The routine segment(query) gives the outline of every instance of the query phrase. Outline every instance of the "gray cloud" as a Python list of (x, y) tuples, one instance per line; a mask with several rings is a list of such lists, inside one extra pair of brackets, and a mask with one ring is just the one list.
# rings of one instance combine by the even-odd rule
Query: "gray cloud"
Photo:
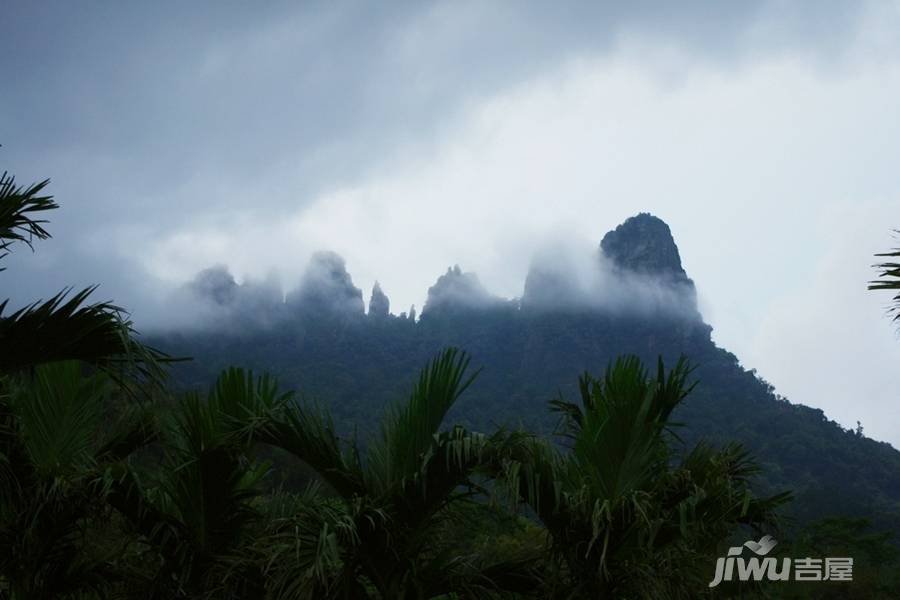
[(274, 274), (262, 280), (251, 279), (238, 283), (225, 265), (215, 265), (199, 272), (190, 282), (168, 294), (163, 304), (168, 308), (169, 316), (155, 320), (167, 328), (182, 329), (199, 329), (214, 328), (218, 330), (237, 330), (251, 328), (266, 328), (276, 325), (282, 318), (284, 311), (284, 296), (280, 283)]
[(690, 280), (674, 280), (659, 272), (637, 272), (631, 269), (622, 269), (609, 257), (590, 248), (576, 245), (563, 239), (543, 246), (534, 258), (526, 280), (522, 306), (532, 310), (569, 311), (587, 310), (622, 315), (630, 314), (661, 315), (687, 319), (699, 319), (694, 286)]
[(504, 304), (503, 299), (490, 294), (480, 281), (475, 273), (462, 271), (458, 264), (446, 270), (428, 290), (426, 303), (423, 308), (423, 316), (440, 313), (444, 311), (465, 310), (480, 310), (493, 308)]
[[(62, 271), (68, 283), (81, 285), (102, 279), (111, 292), (144, 309), (126, 273), (139, 267), (121, 247), (152, 240), (177, 228), (233, 226), (234, 220), (276, 218), (302, 208), (325, 190), (353, 184), (388, 160), (428, 151), (442, 130), (453, 125), (462, 108), (574, 56), (611, 50), (622, 32), (636, 32), (686, 45), (713, 61), (732, 62), (740, 56), (740, 40), (769, 9), (764, 2), (598, 3), (396, 3), (375, 7), (356, 4), (224, 3), (87, 4), (14, 2), (5, 8), (7, 27), (0, 43), (0, 65), (6, 81), (0, 100), (0, 153), (4, 165), (24, 180), (53, 177), (53, 188), (64, 207), (53, 219), (58, 250), (43, 263), (24, 263), (7, 275), (22, 296), (50, 293), (47, 282)], [(832, 47), (852, 29), (851, 3), (813, 4), (814, 10), (780, 11), (781, 28), (767, 34), (766, 41)], [(58, 270), (41, 268), (52, 256), (66, 264)], [(105, 246), (104, 252), (85, 252), (92, 243)]]
[(345, 315), (362, 315), (365, 310), (361, 288), (355, 287), (351, 275), (347, 272), (345, 260), (335, 252), (321, 251), (313, 255), (297, 288), (289, 292), (286, 297), (286, 303), (289, 311), (300, 313), (327, 313)]
[[(368, 289), (377, 277), (398, 307), (421, 302), (436, 274), (456, 261), (479, 273), (489, 295), (519, 297), (532, 254), (545, 240), (563, 235), (593, 249), (603, 232), (637, 211), (652, 210), (671, 224), (715, 338), (798, 401), (823, 408), (850, 426), (860, 417), (870, 434), (897, 442), (891, 369), (900, 356), (877, 299), (836, 301), (839, 289), (863, 289), (867, 273), (835, 266), (833, 278), (816, 276), (818, 265), (845, 265), (827, 254), (832, 241), (844, 235), (846, 220), (820, 225), (813, 215), (860, 213), (857, 237), (885, 247), (896, 205), (896, 158), (900, 154), (898, 10), (888, 2), (771, 2), (392, 3), (374, 8), (346, 3), (5, 3), (0, 55), (4, 83), (0, 101), (0, 164), (24, 183), (49, 177), (62, 208), (50, 217), (53, 239), (8, 257), (0, 285), (16, 304), (51, 295), (64, 285), (103, 284), (96, 295), (131, 308), (140, 327), (172, 321), (182, 288), (201, 267), (228, 264), (239, 288), (273, 270), (292, 284), (314, 251), (332, 247), (344, 256), (358, 286)], [(818, 312), (857, 311), (861, 318), (853, 335), (834, 325), (831, 333), (853, 347), (855, 376), (875, 383), (850, 416), (844, 391), (808, 385), (797, 373), (840, 372), (841, 353), (824, 354), (818, 365), (816, 326), (781, 307), (805, 306), (814, 283)], [(200, 306), (186, 320), (206, 318)]]

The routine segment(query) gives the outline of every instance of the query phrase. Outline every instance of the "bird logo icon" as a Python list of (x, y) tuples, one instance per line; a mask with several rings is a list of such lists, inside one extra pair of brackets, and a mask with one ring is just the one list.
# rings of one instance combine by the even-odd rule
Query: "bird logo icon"
[(744, 545), (758, 555), (763, 556), (767, 555), (777, 544), (779, 542), (770, 535), (764, 535), (758, 542), (751, 540), (744, 543)]

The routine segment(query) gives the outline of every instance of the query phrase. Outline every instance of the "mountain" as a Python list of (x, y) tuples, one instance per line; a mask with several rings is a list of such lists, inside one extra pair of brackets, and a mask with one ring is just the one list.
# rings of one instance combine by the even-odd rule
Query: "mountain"
[(292, 313), (323, 316), (345, 316), (362, 315), (365, 310), (362, 291), (353, 284), (351, 276), (347, 272), (344, 259), (335, 253), (326, 251), (313, 254), (300, 283), (296, 290), (287, 295), (285, 302), (287, 307)]
[(388, 297), (382, 290), (379, 283), (376, 281), (373, 287), (369, 303), (369, 315), (376, 318), (381, 317), (387, 318), (390, 313), (390, 302)]
[(612, 260), (618, 268), (684, 282), (693, 285), (682, 266), (679, 252), (669, 227), (664, 221), (648, 213), (642, 213), (628, 219), (614, 230), (607, 233), (601, 241), (599, 252)]
[(458, 264), (448, 269), (445, 274), (439, 277), (435, 284), (428, 289), (426, 304), (423, 308), (423, 316), (427, 314), (431, 315), (474, 310), (485, 310), (501, 305), (503, 300), (490, 294), (481, 283), (476, 274), (468, 272), (462, 272)]
[[(159, 334), (151, 342), (176, 355), (191, 355), (196, 360), (176, 366), (174, 378), (183, 387), (206, 387), (224, 366), (241, 365), (274, 373), (284, 386), (328, 405), (341, 429), (367, 431), (387, 405), (402, 398), (418, 368), (443, 346), (454, 345), (465, 349), (482, 371), (449, 418), (477, 428), (523, 425), (549, 434), (557, 424), (546, 403), (557, 396), (576, 397), (578, 375), (586, 370), (598, 375), (619, 354), (635, 354), (652, 366), (660, 357), (670, 366), (683, 354), (696, 366), (697, 387), (674, 417), (683, 424), (676, 432), (688, 447), (701, 440), (714, 444), (741, 441), (762, 465), (763, 471), (756, 485), (763, 492), (794, 489), (793, 515), (802, 521), (829, 515), (867, 516), (881, 527), (900, 531), (900, 453), (888, 444), (874, 441), (829, 420), (821, 410), (792, 403), (776, 395), (772, 387), (711, 340), (711, 330), (697, 310), (695, 284), (687, 275), (668, 224), (650, 214), (639, 214), (605, 235), (586, 270), (555, 256), (537, 256), (526, 280), (523, 298), (511, 301), (491, 296), (474, 275), (453, 266), (431, 287), (421, 318), (389, 314), (387, 295), (376, 285), (368, 314), (341, 258), (333, 253), (315, 254), (298, 289), (262, 318), (241, 317), (241, 304), (230, 300), (237, 327), (223, 327), (221, 319), (204, 330)], [(238, 296), (233, 279), (215, 271), (199, 279), (212, 304)]]

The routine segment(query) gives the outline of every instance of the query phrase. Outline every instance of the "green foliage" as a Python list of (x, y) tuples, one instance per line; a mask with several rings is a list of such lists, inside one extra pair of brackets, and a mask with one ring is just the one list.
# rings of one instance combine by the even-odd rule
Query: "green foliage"
[(810, 523), (796, 533), (793, 540), (783, 544), (782, 555), (792, 557), (852, 557), (854, 562), (852, 584), (833, 582), (796, 583), (788, 588), (774, 584), (764, 585), (762, 591), (771, 597), (788, 599), (815, 598), (842, 600), (886, 600), (900, 597), (900, 553), (893, 535), (888, 532), (872, 532), (869, 520), (862, 518), (831, 517)]
[[(422, 457), (433, 449), (435, 436), (448, 411), (474, 379), (475, 374), (463, 380), (469, 361), (468, 357), (460, 356), (456, 349), (451, 349), (432, 362), (428, 369), (422, 372), (418, 381), (405, 405), (393, 407), (382, 421), (381, 436), (369, 447), (368, 456), (369, 482), (374, 489), (387, 489), (421, 477)], [(464, 454), (470, 454), (481, 441), (474, 439), (468, 448), (457, 442), (452, 457), (457, 464), (465, 460)]]
[[(29, 374), (3, 380), (3, 499), (0, 535), (14, 552), (0, 564), (0, 583), (11, 598), (54, 598), (104, 594), (128, 598), (325, 598), (540, 597), (635, 589), (669, 590), (688, 557), (703, 556), (738, 523), (766, 523), (770, 509), (748, 495), (744, 481), (749, 472), (743, 453), (697, 448), (671, 469), (665, 431), (671, 411), (687, 393), (685, 365), (650, 379), (636, 359), (619, 360), (602, 379), (582, 377), (582, 405), (554, 403), (566, 416), (572, 448), (564, 452), (525, 432), (500, 430), (484, 435), (457, 425), (444, 428), (445, 415), (472, 381), (466, 355), (452, 348), (438, 355), (421, 373), (406, 402), (386, 411), (379, 435), (366, 446), (336, 436), (327, 413), (279, 391), (273, 379), (236, 369), (225, 370), (204, 398), (194, 393), (150, 407), (128, 407), (111, 378), (101, 373), (88, 374), (75, 361), (39, 366)], [(266, 490), (272, 466), (259, 458), (261, 445), (280, 447), (313, 469), (319, 480), (306, 490)], [(528, 504), (547, 530), (489, 498), (503, 499), (506, 489)], [(642, 587), (634, 588), (635, 573), (641, 573)]]
[[(65, 300), (71, 290), (65, 289), (46, 301), (38, 301), (4, 316), (9, 300), (0, 301), (0, 375), (14, 373), (39, 364), (64, 360), (82, 360), (106, 371), (122, 384), (139, 379), (159, 383), (163, 375), (161, 364), (169, 359), (164, 353), (135, 341), (135, 330), (121, 309), (110, 303), (84, 304), (95, 286), (84, 289)], [(6, 250), (15, 242), (24, 242), (31, 248), (34, 239), (45, 240), (51, 236), (43, 226), (47, 221), (34, 218), (35, 214), (58, 208), (51, 196), (40, 195), (50, 180), (26, 187), (16, 186), (13, 177), (4, 173), (0, 178), (0, 260), (7, 254)]]
[[(105, 500), (115, 480), (111, 472), (121, 469), (120, 461), (156, 436), (150, 415), (142, 408), (123, 405), (111, 413), (108, 401), (114, 390), (128, 390), (132, 396), (142, 383), (161, 384), (164, 354), (134, 341), (134, 331), (120, 309), (108, 303), (84, 305), (91, 287), (66, 300), (67, 289), (45, 302), (37, 302), (4, 316), (8, 301), (0, 301), (0, 549), (0, 597), (47, 599), (88, 594), (114, 583), (118, 572), (110, 566), (122, 548), (120, 535), (109, 544), (88, 545), (86, 540), (108, 516), (111, 509)], [(12, 244), (51, 237), (36, 214), (58, 207), (51, 197), (40, 194), (49, 181), (22, 188), (6, 172), (0, 178), (0, 260)]]
[(141, 565), (130, 574), (137, 588), (151, 591), (151, 597), (196, 597), (218, 580), (226, 557), (251, 536), (261, 517), (256, 501), (263, 495), (262, 482), (270, 466), (254, 459), (252, 452), (253, 430), (267, 419), (273, 411), (289, 399), (291, 395), (279, 393), (273, 381), (267, 376), (256, 378), (238, 369), (230, 369), (222, 374), (205, 399), (190, 393), (175, 406), (163, 421), (161, 434), (162, 458), (142, 468), (124, 464), (107, 500), (123, 515), (131, 529), (142, 539), (158, 568), (150, 570)]
[(13, 242), (20, 241), (31, 247), (33, 239), (46, 239), (51, 236), (43, 227), (46, 221), (33, 218), (32, 214), (58, 208), (52, 197), (40, 195), (43, 190), (49, 183), (49, 179), (26, 187), (16, 186), (14, 177), (5, 172), (0, 177), (0, 260), (7, 254), (6, 250)]
[(108, 581), (110, 562), (116, 553), (114, 548), (97, 549), (86, 544), (85, 540), (93, 528), (110, 512), (103, 500), (105, 491), (110, 484), (109, 469), (134, 447), (148, 442), (146, 414), (136, 408), (112, 417), (104, 412), (114, 392), (110, 380), (102, 374), (84, 375), (78, 362), (65, 362), (36, 367), (33, 376), (0, 379), (0, 549), (0, 588), (13, 598), (57, 598), (102, 586)]
[(747, 478), (756, 470), (744, 451), (733, 445), (718, 451), (699, 445), (675, 464), (665, 434), (671, 413), (692, 389), (686, 383), (690, 371), (683, 360), (667, 375), (661, 360), (655, 377), (649, 377), (637, 357), (619, 358), (599, 380), (585, 374), (580, 378), (581, 406), (558, 399), (551, 404), (564, 418), (564, 431), (571, 447), (564, 453), (537, 439), (523, 461), (506, 464), (506, 473), (516, 491), (542, 521), (552, 538), (551, 555), (559, 563), (557, 580), (552, 584), (554, 595), (562, 597), (693, 597), (702, 587), (708, 564), (701, 559), (712, 554), (716, 543), (741, 524), (773, 527), (776, 508), (788, 499), (787, 493), (759, 500), (751, 494)]
[(416, 368), (442, 347), (449, 345), (465, 348), (482, 368), (478, 381), (450, 409), (446, 418), (473, 430), (488, 431), (498, 425), (513, 429), (520, 426), (540, 434), (552, 434), (558, 417), (546, 410), (547, 399), (559, 396), (577, 397), (579, 374), (607, 364), (622, 354), (635, 354), (649, 366), (661, 356), (672, 365), (683, 354), (696, 366), (693, 375), (701, 384), (673, 410), (672, 420), (683, 424), (676, 432), (688, 448), (704, 441), (717, 449), (737, 441), (753, 454), (763, 469), (752, 485), (761, 497), (785, 489), (794, 489), (797, 500), (786, 511), (801, 524), (831, 515), (868, 516), (878, 529), (900, 529), (900, 453), (889, 445), (856, 434), (827, 419), (821, 410), (787, 402), (754, 373), (742, 367), (735, 356), (713, 344), (708, 326), (698, 321), (578, 312), (541, 314), (497, 309), (441, 317), (425, 315), (418, 323), (396, 318), (344, 320), (291, 318), (275, 329), (246, 328), (157, 335), (151, 343), (174, 353), (194, 355), (196, 360), (172, 368), (173, 384), (188, 389), (209, 385), (218, 370), (236, 362), (253, 368), (270, 370), (288, 388), (299, 388), (331, 413), (335, 435), (350, 435), (357, 429), (362, 440), (376, 439), (380, 433), (378, 417), (414, 384)]
[(165, 354), (135, 341), (132, 324), (125, 317), (121, 309), (109, 303), (84, 304), (95, 287), (89, 287), (65, 299), (70, 290), (64, 290), (45, 302), (37, 302), (4, 316), (8, 301), (0, 302), (0, 373), (12, 373), (37, 364), (63, 360), (81, 360), (105, 370), (122, 383), (126, 383), (136, 376), (141, 380), (159, 381), (163, 375), (160, 363), (168, 360)]
[[(368, 445), (364, 460), (355, 439), (344, 448), (334, 432), (330, 418), (314, 407), (288, 406), (270, 427), (262, 429), (256, 440), (281, 447), (312, 467), (336, 494), (335, 500), (313, 531), (294, 525), (308, 540), (312, 535), (325, 550), (326, 562), (310, 555), (311, 562), (295, 561), (292, 574), (281, 575), (281, 579), (299, 580), (314, 575), (308, 589), (316, 589), (318, 597), (351, 595), (383, 598), (430, 597), (482, 581), (482, 587), (492, 581), (472, 563), (449, 554), (433, 532), (441, 526), (459, 503), (469, 502), (477, 484), (473, 478), (483, 465), (512, 450), (521, 436), (501, 431), (488, 436), (457, 426), (440, 431), (445, 414), (475, 377), (465, 377), (469, 358), (452, 348), (439, 355), (423, 370), (406, 403), (389, 410), (382, 421), (381, 435)], [(274, 534), (279, 543), (284, 544), (284, 532), (278, 529)]]
[[(599, 380), (585, 373), (578, 381), (580, 405), (557, 398), (550, 406), (562, 418), (564, 449), (524, 429), (491, 426), (488, 434), (475, 431), (467, 418), (453, 425), (462, 394), (472, 385), (468, 355), (452, 348), (441, 352), (410, 382), (404, 373), (436, 340), (467, 335), (478, 352), (495, 351), (498, 332), (513, 346), (539, 349), (527, 360), (509, 350), (497, 360), (509, 380), (493, 380), (481, 419), (543, 400), (522, 390), (534, 373), (564, 376), (580, 362), (560, 360), (560, 348), (586, 343), (576, 336), (560, 336), (556, 324), (535, 318), (517, 341), (513, 311), (475, 316), (468, 333), (455, 329), (453, 320), (426, 320), (424, 327), (384, 317), (374, 330), (351, 323), (306, 325), (320, 360), (306, 363), (322, 370), (318, 385), (352, 392), (357, 404), (331, 403), (342, 422), (362, 409), (384, 415), (364, 429), (364, 439), (342, 437), (330, 410), (280, 391), (272, 377), (233, 368), (221, 372), (207, 393), (171, 394), (161, 386), (163, 354), (136, 342), (122, 311), (108, 303), (85, 305), (92, 287), (66, 300), (67, 291), (3, 317), (6, 302), (0, 303), (0, 596), (3, 600), (86, 598), (170, 599), (233, 598), (382, 598), (696, 597), (722, 544), (747, 528), (776, 528), (775, 512), (788, 494), (759, 495), (749, 489), (756, 465), (739, 445), (678, 444), (672, 419), (692, 389), (685, 360), (667, 373), (660, 357), (655, 375), (647, 372), (638, 357), (619, 358)], [(798, 536), (797, 546), (859, 553), (872, 567), (864, 590), (885, 595), (897, 589), (877, 577), (897, 563), (886, 536), (864, 533), (865, 522), (835, 520)], [(50, 197), (39, 195), (46, 183), (19, 189), (4, 175), (0, 180), (0, 248), (50, 236), (33, 214), (56, 207)], [(345, 343), (371, 357), (382, 339), (367, 333), (398, 335), (401, 351), (388, 353), (400, 375), (386, 377), (378, 360), (359, 360), (364, 377), (341, 366)], [(273, 489), (273, 448), (284, 469), (286, 456), (302, 464), (309, 487)], [(688, 325), (667, 334), (683, 341), (699, 334)], [(412, 390), (403, 404), (378, 402), (396, 396), (408, 382)], [(614, 329), (603, 340), (616, 348), (627, 347)], [(291, 331), (269, 347), (289, 348)], [(134, 403), (137, 389), (149, 383), (144, 402)], [(208, 338), (209, 349), (234, 350)]]
[[(900, 262), (892, 261), (885, 261), (873, 266), (879, 270), (878, 279), (869, 282), (868, 290), (900, 290)], [(900, 321), (900, 291), (897, 291), (892, 300), (892, 306), (889, 310), (894, 313), (893, 321)], [(900, 248), (898, 248), (886, 253), (876, 254), (876, 256), (900, 259)]]

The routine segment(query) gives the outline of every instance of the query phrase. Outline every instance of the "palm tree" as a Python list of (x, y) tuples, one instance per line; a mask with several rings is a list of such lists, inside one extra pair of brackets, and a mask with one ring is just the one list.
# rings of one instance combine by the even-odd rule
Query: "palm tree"
[[(0, 558), (0, 598), (57, 598), (77, 596), (88, 591), (131, 598), (173, 598), (230, 597), (208, 592), (217, 589), (215, 576), (225, 571), (222, 561), (253, 536), (265, 513), (258, 504), (270, 466), (252, 457), (253, 431), (291, 396), (280, 393), (269, 376), (256, 377), (234, 368), (223, 373), (205, 400), (188, 393), (180, 404), (158, 416), (158, 406), (139, 405), (121, 410), (128, 397), (115, 397), (116, 386), (105, 373), (84, 374), (78, 362), (70, 361), (37, 366), (33, 378), (12, 380), (0, 399), (0, 495), (0, 547), (10, 550)], [(249, 570), (227, 590), (235, 597), (254, 597), (262, 593), (262, 582)]]
[[(171, 359), (164, 354), (135, 341), (135, 332), (124, 311), (108, 302), (88, 304), (93, 286), (71, 295), (68, 287), (46, 301), (38, 301), (7, 314), (8, 299), (0, 302), (0, 548), (0, 598), (57, 598), (106, 585), (115, 575), (114, 563), (124, 541), (131, 539), (112, 534), (100, 544), (97, 535), (108, 530), (106, 495), (114, 481), (110, 473), (137, 448), (149, 442), (156, 433), (147, 406), (132, 407), (126, 399), (116, 398), (116, 408), (110, 408), (118, 391), (127, 391), (126, 396), (149, 395), (163, 379), (163, 364)], [(18, 241), (33, 249), (33, 241), (50, 238), (41, 215), (58, 207), (52, 197), (43, 193), (50, 180), (25, 187), (17, 186), (13, 177), (4, 172), (0, 177), (0, 260)]]
[[(329, 415), (313, 406), (294, 403), (292, 394), (279, 392), (273, 380), (265, 376), (255, 379), (237, 368), (224, 372), (204, 402), (195, 395), (186, 396), (160, 437), (166, 448), (161, 464), (137, 468), (125, 465), (112, 484), (108, 499), (151, 549), (141, 563), (161, 566), (132, 574), (135, 597), (187, 597), (362, 598), (426, 598), (457, 590), (492, 592), (499, 588), (535, 588), (528, 560), (486, 562), (457, 554), (436, 535), (448, 521), (459, 516), (453, 510), (482, 490), (477, 480), (478, 469), (490, 460), (497, 461), (519, 442), (520, 436), (501, 432), (489, 437), (457, 427), (440, 431), (445, 413), (474, 378), (465, 376), (469, 358), (453, 349), (440, 354), (423, 372), (407, 403), (392, 409), (383, 421), (382, 435), (370, 443), (364, 456), (355, 441), (345, 444), (337, 437)], [(302, 494), (276, 493), (263, 498), (263, 480), (270, 466), (253, 458), (259, 443), (281, 448), (313, 468), (321, 481)]]
[[(112, 481), (109, 471), (155, 435), (146, 407), (132, 407), (121, 398), (117, 409), (110, 410), (111, 398), (119, 389), (135, 396), (144, 383), (160, 384), (167, 356), (134, 340), (135, 333), (123, 310), (109, 303), (86, 303), (94, 286), (69, 296), (71, 290), (65, 289), (47, 301), (38, 301), (5, 315), (9, 300), (0, 301), (0, 548), (0, 597), (25, 598), (56, 598), (108, 584), (115, 571), (112, 565), (122, 540), (115, 536), (99, 545), (95, 533), (104, 530), (105, 498)], [(33, 248), (33, 241), (50, 238), (42, 214), (59, 206), (43, 192), (49, 180), (25, 187), (17, 186), (13, 177), (4, 172), (0, 177), (0, 260), (17, 241)]]
[(551, 594), (562, 597), (690, 597), (705, 586), (705, 568), (714, 563), (701, 559), (739, 525), (759, 526), (773, 523), (775, 508), (788, 499), (787, 493), (759, 500), (751, 495), (746, 480), (756, 469), (739, 446), (728, 446), (717, 451), (701, 444), (678, 461), (672, 454), (666, 434), (672, 412), (694, 387), (686, 384), (691, 370), (683, 359), (667, 374), (660, 359), (656, 376), (650, 378), (637, 357), (618, 359), (600, 380), (585, 374), (580, 379), (581, 406), (559, 399), (551, 403), (552, 409), (561, 413), (568, 450), (563, 452), (543, 440), (533, 439), (525, 455), (504, 464), (498, 475), (505, 475), (512, 493), (526, 503), (546, 527), (550, 537), (551, 568), (547, 573)]
[(459, 556), (435, 534), (454, 514), (454, 509), (485, 491), (479, 484), (479, 473), (487, 465), (513, 453), (525, 436), (500, 431), (491, 435), (471, 432), (460, 426), (440, 429), (448, 410), (476, 377), (465, 375), (470, 359), (452, 347), (435, 358), (422, 372), (406, 403), (390, 408), (382, 421), (380, 436), (370, 441), (364, 453), (354, 439), (345, 445), (337, 436), (330, 416), (314, 406), (286, 405), (276, 419), (258, 429), (254, 439), (289, 452), (312, 468), (332, 495), (318, 498), (318, 509), (296, 511), (276, 521), (257, 545), (257, 558), (267, 563), (267, 575), (279, 597), (298, 598), (430, 598), (462, 589), (482, 596), (503, 587), (534, 589), (528, 560), (489, 565), (477, 557)]
[[(137, 342), (132, 324), (122, 309), (108, 302), (86, 304), (87, 299), (97, 286), (91, 286), (69, 297), (72, 289), (66, 288), (48, 300), (35, 302), (6, 315), (8, 300), (0, 301), (0, 376), (27, 370), (37, 364), (70, 359), (82, 360), (107, 371), (121, 384), (131, 384), (133, 379), (159, 381), (162, 377), (161, 363), (168, 359), (164, 354)], [(51, 196), (42, 194), (49, 180), (25, 187), (17, 186), (13, 177), (4, 172), (0, 177), (0, 259), (7, 255), (10, 247), (19, 241), (33, 248), (33, 240), (45, 240), (51, 236), (44, 226), (47, 221), (39, 218), (40, 214), (59, 207)]]
[[(894, 313), (893, 321), (900, 321), (900, 262), (886, 261), (873, 266), (879, 270), (879, 279), (869, 282), (868, 290), (894, 290), (896, 292), (892, 299), (893, 304), (889, 311)], [(887, 253), (875, 254), (879, 257), (887, 257), (896, 259), (900, 259), (900, 248), (897, 248)], [(899, 229), (896, 233), (900, 233)]]
[[(661, 363), (656, 379), (648, 378), (636, 358), (618, 361), (601, 380), (581, 377), (581, 406), (558, 400), (552, 405), (563, 414), (570, 448), (566, 453), (527, 434), (500, 432), (487, 436), (456, 427), (440, 429), (447, 411), (470, 383), (465, 355), (451, 349), (438, 356), (422, 373), (407, 402), (388, 411), (380, 434), (363, 452), (355, 440), (341, 442), (326, 411), (295, 403), (292, 394), (279, 392), (273, 379), (234, 369), (224, 372), (205, 399), (190, 393), (160, 421), (145, 406), (123, 411), (110, 429), (108, 410), (114, 386), (102, 372), (86, 376), (75, 361), (38, 366), (32, 379), (6, 379), (0, 402), (0, 545), (11, 550), (0, 559), (0, 591), (12, 598), (62, 598), (96, 594), (127, 598), (432, 598), (455, 593), (470, 597), (489, 597), (509, 591), (527, 595), (640, 595), (687, 596), (704, 585), (692, 567), (738, 524), (759, 525), (771, 522), (773, 509), (785, 498), (753, 499), (745, 483), (753, 469), (742, 450), (699, 446), (675, 464), (663, 436), (672, 411), (686, 394), (687, 367), (681, 362), (667, 377)], [(527, 502), (549, 533), (550, 560), (542, 564), (532, 555), (492, 558), (464, 553), (455, 536), (446, 533), (471, 518), (476, 496), (503, 492), (483, 485), (490, 475), (505, 478), (515, 496)], [(305, 492), (264, 494), (269, 465), (256, 457), (259, 443), (282, 448), (314, 468), (321, 481)]]
[(284, 407), (292, 394), (279, 392), (273, 379), (266, 375), (256, 378), (242, 370), (231, 368), (221, 375), (204, 401), (195, 393), (187, 394), (163, 423), (160, 435), (161, 457), (139, 464), (120, 464), (107, 498), (147, 547), (131, 571), (129, 597), (147, 598), (254, 597), (262, 594), (262, 583), (250, 569), (232, 580), (226, 594), (218, 586), (226, 559), (255, 537), (256, 530), (265, 526), (263, 508), (260, 503), (264, 480), (271, 466), (253, 457), (254, 430), (270, 418), (274, 410)]
[(0, 597), (13, 599), (55, 599), (105, 587), (115, 579), (114, 563), (126, 541), (116, 536), (101, 544), (102, 523), (107, 520), (109, 511), (104, 501), (105, 491), (111, 483), (109, 469), (153, 438), (152, 414), (139, 407), (122, 409), (114, 416), (108, 410), (116, 389), (107, 375), (97, 373), (85, 377), (79, 364), (69, 361), (38, 366), (28, 381), (7, 379), (0, 381), (0, 549)]

